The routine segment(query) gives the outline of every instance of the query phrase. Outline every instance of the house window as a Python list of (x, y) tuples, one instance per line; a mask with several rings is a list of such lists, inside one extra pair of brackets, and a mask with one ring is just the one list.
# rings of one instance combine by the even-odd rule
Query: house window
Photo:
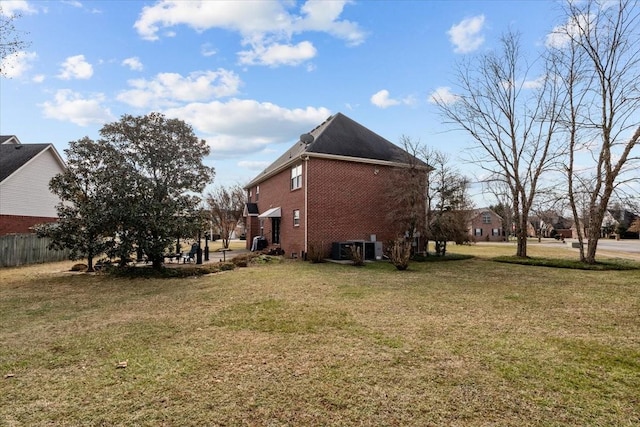
[(482, 215), (482, 219), (484, 224), (490, 224), (491, 222), (491, 216), (489, 212), (484, 212)]
[(291, 190), (301, 188), (302, 184), (302, 165), (298, 165), (291, 168)]
[(259, 193), (260, 189), (258, 184), (256, 187), (255, 202), (258, 202), (259, 200)]
[(299, 226), (300, 224), (300, 211), (296, 209), (296, 210), (293, 211), (293, 225), (295, 226)]
[(248, 202), (252, 202), (252, 191), (250, 190), (248, 190)]
[(492, 236), (500, 236), (500, 230), (501, 229), (496, 228), (492, 229)]
[(474, 231), (474, 235), (477, 236), (482, 236), (482, 228), (476, 228)]

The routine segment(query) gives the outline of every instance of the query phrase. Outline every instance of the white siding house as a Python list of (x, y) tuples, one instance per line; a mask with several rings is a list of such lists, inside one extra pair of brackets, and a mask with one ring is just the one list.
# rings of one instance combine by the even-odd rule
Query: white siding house
[(0, 234), (29, 232), (29, 227), (42, 222), (49, 222), (57, 219), (57, 213), (55, 207), (59, 202), (59, 198), (49, 190), (49, 183), (52, 178), (65, 170), (64, 162), (52, 144), (21, 144), (15, 136), (0, 136)]

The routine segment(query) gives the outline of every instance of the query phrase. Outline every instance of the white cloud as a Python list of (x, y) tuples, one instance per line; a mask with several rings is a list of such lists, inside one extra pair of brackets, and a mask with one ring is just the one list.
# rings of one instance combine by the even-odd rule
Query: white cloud
[(533, 80), (527, 80), (523, 82), (523, 88), (528, 89), (535, 89), (540, 88), (544, 85), (546, 78), (547, 77), (543, 75)]
[(458, 96), (452, 93), (450, 87), (439, 87), (429, 95), (428, 101), (433, 104), (442, 103), (446, 105), (454, 103), (458, 100)]
[(275, 43), (268, 46), (260, 45), (254, 45), (253, 50), (247, 51), (242, 51), (238, 53), (240, 63), (246, 65), (265, 65), (275, 67), (282, 65), (298, 65), (314, 57), (317, 52), (313, 44), (307, 41), (303, 41), (296, 45), (280, 44)]
[(77, 0), (63, 0), (62, 3), (78, 8), (82, 8), (83, 6), (81, 2)]
[(381, 108), (385, 108), (399, 104), (399, 101), (389, 98), (389, 90), (381, 90), (370, 97), (371, 103)]
[(0, 69), (5, 77), (10, 78), (16, 78), (21, 76), (32, 67), (32, 62), (36, 60), (37, 56), (35, 52), (18, 51), (8, 55), (0, 62)]
[(328, 2), (324, 0), (309, 0), (302, 6), (301, 10), (305, 16), (303, 19), (296, 20), (293, 28), (299, 32), (306, 31), (317, 31), (326, 32), (336, 37), (347, 41), (348, 44), (353, 46), (361, 44), (364, 40), (366, 34), (360, 29), (358, 24), (347, 20), (338, 20), (341, 14), (347, 1), (332, 1)]
[(137, 71), (142, 71), (143, 69), (143, 65), (139, 59), (138, 57), (130, 57), (122, 61), (122, 65), (128, 67), (132, 70)]
[(44, 82), (46, 78), (45, 75), (41, 74), (40, 74), (33, 76), (32, 81), (35, 83), (40, 83)]
[(227, 102), (194, 103), (178, 108), (169, 109), (164, 112), (167, 116), (178, 118), (192, 125), (210, 144), (214, 153), (225, 153), (229, 154), (252, 153), (266, 148), (269, 144), (293, 141), (298, 138), (300, 134), (308, 132), (331, 115), (329, 109), (312, 107), (293, 109), (289, 109), (270, 103), (251, 100), (232, 99)]
[(205, 101), (214, 98), (228, 97), (237, 94), (241, 81), (238, 75), (231, 71), (222, 69), (215, 71), (200, 71), (191, 73), (185, 77), (176, 73), (159, 73), (153, 80), (139, 79), (129, 80), (128, 84), (134, 88), (120, 93), (116, 99), (138, 108), (163, 106), (164, 107), (173, 106), (178, 102), (186, 102)]
[(217, 52), (212, 46), (210, 43), (206, 43), (201, 46), (201, 54), (206, 57), (214, 56)]
[(62, 65), (60, 73), (58, 75), (59, 78), (64, 80), (79, 79), (89, 79), (93, 74), (93, 68), (91, 64), (86, 61), (84, 55), (75, 55), (77, 56), (68, 57)]
[(593, 20), (595, 16), (589, 15), (580, 15), (576, 17), (573, 17), (563, 25), (557, 26), (546, 36), (545, 43), (546, 47), (555, 48), (564, 48), (570, 43), (572, 38), (578, 37), (581, 31), (590, 27), (589, 22)]
[(358, 45), (364, 41), (365, 34), (355, 22), (339, 19), (347, 2), (345, 0), (328, 2), (324, 1), (309, 0), (300, 7), (299, 14), (288, 10), (296, 5), (288, 1), (198, 1), (161, 0), (152, 6), (145, 6), (134, 26), (142, 38), (149, 40), (158, 40), (159, 32), (178, 25), (186, 25), (200, 32), (213, 28), (220, 28), (239, 33), (242, 37), (242, 46), (252, 46), (251, 50), (239, 52), (240, 61), (245, 64), (255, 64), (273, 66), (282, 64), (297, 65), (315, 56), (317, 51), (309, 41), (301, 41), (296, 44), (292, 43), (293, 35), (309, 31), (323, 32), (346, 41), (348, 45)]
[(370, 100), (372, 104), (380, 108), (388, 108), (388, 107), (402, 104), (407, 105), (413, 105), (416, 101), (414, 97), (410, 96), (406, 97), (402, 99), (395, 99), (391, 98), (388, 90), (383, 89), (371, 96)]
[(2, 0), (1, 7), (2, 5), (2, 14), (8, 17), (14, 16), (18, 13), (30, 14), (38, 12), (25, 0)]
[(451, 43), (455, 45), (454, 53), (469, 53), (479, 48), (484, 41), (484, 37), (480, 33), (483, 28), (485, 19), (484, 15), (479, 15), (474, 17), (465, 19), (459, 23), (451, 27), (447, 33), (449, 36)]
[(63, 121), (67, 121), (82, 126), (87, 126), (91, 124), (102, 124), (114, 119), (109, 109), (101, 106), (105, 99), (104, 95), (99, 93), (93, 95), (89, 98), (83, 98), (80, 94), (67, 89), (57, 91), (53, 101), (40, 104), (42, 108), (45, 117)]
[(264, 170), (268, 165), (269, 167), (270, 162), (266, 161), (238, 161), (237, 166), (241, 168), (246, 169), (253, 171), (260, 171)]

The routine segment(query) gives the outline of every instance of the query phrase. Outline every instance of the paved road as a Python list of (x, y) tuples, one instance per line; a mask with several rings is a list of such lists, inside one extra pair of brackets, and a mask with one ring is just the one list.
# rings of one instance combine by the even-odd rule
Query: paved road
[(640, 240), (636, 239), (630, 240), (621, 240), (617, 241), (613, 239), (601, 239), (598, 241), (598, 245), (597, 249), (598, 251), (602, 250), (618, 252), (640, 253)]

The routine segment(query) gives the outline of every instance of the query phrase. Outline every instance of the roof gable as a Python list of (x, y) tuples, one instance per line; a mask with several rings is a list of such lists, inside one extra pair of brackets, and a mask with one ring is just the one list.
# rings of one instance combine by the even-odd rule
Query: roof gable
[(0, 144), (0, 183), (23, 167), (36, 157), (47, 150), (51, 150), (51, 156), (52, 154), (64, 169), (64, 163), (55, 149), (52, 144), (8, 144)]
[[(344, 160), (361, 161), (368, 161), (382, 163), (409, 164), (411, 155), (406, 151), (341, 113), (337, 113), (309, 132), (314, 139), (310, 142), (306, 143), (300, 140), (292, 146), (247, 185), (248, 187), (260, 182), (303, 156), (333, 158)], [(428, 167), (423, 161), (414, 158), (415, 163)]]
[(15, 135), (0, 135), (0, 145), (3, 144), (21, 144), (21, 143)]

